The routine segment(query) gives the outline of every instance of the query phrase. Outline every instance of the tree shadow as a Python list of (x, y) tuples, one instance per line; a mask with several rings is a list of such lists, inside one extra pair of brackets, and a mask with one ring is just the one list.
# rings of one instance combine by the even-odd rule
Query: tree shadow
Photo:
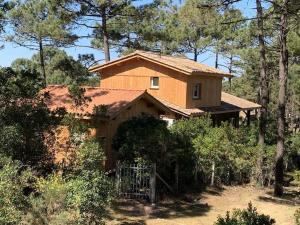
[(146, 222), (143, 220), (139, 220), (137, 221), (126, 222), (122, 222), (118, 225), (146, 225)]
[(199, 201), (204, 200), (207, 198), (205, 195), (220, 196), (222, 196), (222, 194), (225, 189), (224, 187), (203, 187), (202, 189), (190, 190), (186, 193), (185, 194), (182, 198), (184, 201), (191, 202)]
[(149, 216), (151, 218), (162, 218), (166, 219), (167, 218), (178, 218), (193, 217), (202, 216), (206, 214), (212, 207), (205, 203), (193, 203), (182, 201), (174, 201), (176, 202), (171, 202), (159, 203), (153, 210)]
[(262, 201), (269, 202), (277, 204), (281, 204), (285, 205), (294, 206), (300, 205), (300, 192), (295, 190), (285, 190), (284, 195), (280, 197), (276, 197), (274, 196), (272, 191), (268, 191), (265, 196), (259, 196), (259, 200)]
[[(201, 216), (206, 214), (212, 207), (205, 203), (193, 202), (189, 202), (182, 200), (171, 199), (171, 200), (158, 203), (154, 206), (147, 202), (134, 200), (121, 200), (117, 201), (113, 204), (112, 209), (113, 213), (118, 214), (116, 215), (121, 215), (123, 221), (129, 224), (133, 224), (137, 221), (136, 225), (137, 224), (143, 224), (141, 218), (148, 218), (152, 219), (163, 218), (163, 219), (170, 218), (175, 218), (196, 217)], [(126, 220), (126, 218), (135, 218), (138, 219), (132, 223)], [(111, 219), (115, 216), (110, 216)]]

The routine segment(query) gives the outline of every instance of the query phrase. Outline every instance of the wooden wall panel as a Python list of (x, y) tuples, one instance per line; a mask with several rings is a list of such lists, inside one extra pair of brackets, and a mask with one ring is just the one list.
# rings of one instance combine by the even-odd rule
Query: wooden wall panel
[[(222, 78), (211, 77), (205, 76), (194, 75), (188, 77), (187, 90), (187, 96), (186, 94), (187, 100), (187, 108), (203, 107), (210, 106), (217, 106), (221, 104), (221, 96), (222, 82)], [(201, 99), (193, 99), (193, 90), (194, 86), (198, 83), (202, 84), (201, 85)]]
[[(161, 98), (169, 102), (182, 107), (186, 108), (186, 100), (185, 96), (187, 87), (187, 78), (185, 75), (178, 72), (150, 62), (146, 61), (142, 59), (133, 59), (131, 60), (116, 66), (101, 70), (101, 81), (100, 85), (102, 88), (123, 89), (146, 90), (151, 94), (156, 97)], [(151, 89), (150, 84), (150, 77), (159, 77), (159, 90)]]

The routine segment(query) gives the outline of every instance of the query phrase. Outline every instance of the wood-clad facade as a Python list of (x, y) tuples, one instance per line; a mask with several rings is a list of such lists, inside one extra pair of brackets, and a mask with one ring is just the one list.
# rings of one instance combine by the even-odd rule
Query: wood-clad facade
[[(122, 63), (115, 66), (106, 68), (99, 71), (101, 78), (100, 88), (106, 88), (132, 90), (147, 90), (147, 92), (155, 97), (165, 99), (165, 100), (182, 107), (186, 107), (187, 105), (186, 99), (182, 95), (182, 93), (186, 93), (187, 87), (187, 76), (181, 73), (151, 62), (142, 59), (135, 58)], [(159, 89), (151, 88), (151, 77), (159, 77)]]
[[(106, 88), (132, 90), (145, 90), (153, 96), (164, 100), (184, 108), (192, 108), (199, 107), (216, 106), (221, 104), (222, 77), (217, 77), (205, 75), (195, 75), (187, 76), (186, 74), (146, 60), (137, 58), (133, 58), (125, 62), (121, 62), (115, 66), (102, 69), (98, 72), (101, 77), (100, 88)], [(201, 86), (201, 96), (198, 100), (192, 97), (194, 86), (199, 82)], [(151, 88), (151, 77), (159, 77), (159, 88)]]
[[(222, 78), (218, 77), (210, 77), (206, 75), (192, 75), (187, 77), (186, 102), (186, 108), (193, 108), (204, 107), (219, 106), (221, 103), (222, 82)], [(198, 98), (194, 98), (193, 96), (193, 92), (197, 84), (200, 84), (200, 97)]]

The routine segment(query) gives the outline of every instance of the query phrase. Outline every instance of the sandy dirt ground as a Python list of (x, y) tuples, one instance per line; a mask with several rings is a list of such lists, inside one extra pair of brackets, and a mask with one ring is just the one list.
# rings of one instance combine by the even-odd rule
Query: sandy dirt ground
[(107, 220), (107, 225), (213, 225), (219, 215), (225, 216), (226, 212), (236, 208), (246, 208), (250, 201), (257, 209), (259, 213), (267, 214), (276, 220), (276, 225), (294, 225), (294, 214), (297, 208), (300, 208), (300, 206), (289, 200), (283, 199), (283, 200), (273, 198), (270, 194), (271, 190), (248, 187), (225, 187), (221, 190), (210, 189), (200, 194), (191, 194), (187, 195), (182, 199), (172, 199), (159, 202), (154, 206), (136, 201), (130, 200), (120, 200), (116, 202), (110, 210), (110, 216)]

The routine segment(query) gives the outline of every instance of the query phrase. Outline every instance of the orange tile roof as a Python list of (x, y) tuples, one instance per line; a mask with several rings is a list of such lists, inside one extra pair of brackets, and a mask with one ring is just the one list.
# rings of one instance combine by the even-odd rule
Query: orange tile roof
[(221, 99), (221, 106), (205, 107), (186, 109), (183, 108), (160, 99), (160, 101), (164, 103), (167, 106), (174, 112), (188, 117), (191, 116), (203, 115), (204, 113), (219, 114), (221, 113), (238, 112), (247, 110), (251, 110), (261, 108), (261, 105), (232, 95), (224, 92), (222, 92)]
[(146, 90), (124, 90), (110, 89), (106, 89), (95, 87), (85, 87), (85, 96), (90, 98), (92, 101), (87, 101), (84, 105), (79, 107), (75, 107), (72, 101), (68, 91), (68, 87), (61, 85), (50, 85), (41, 92), (49, 92), (50, 98), (45, 100), (45, 102), (50, 109), (50, 110), (54, 110), (58, 108), (65, 108), (67, 112), (76, 114), (81, 115), (88, 116), (92, 114), (95, 106), (103, 105), (107, 105), (107, 116), (113, 116), (119, 112), (122, 109), (139, 97), (146, 93)]
[(136, 51), (133, 53), (128, 55), (106, 63), (105, 64), (97, 65), (91, 68), (90, 71), (92, 72), (96, 72), (100, 69), (108, 67), (120, 62), (133, 58), (138, 57), (167, 66), (168, 67), (178, 70), (188, 75), (197, 74), (206, 74), (225, 77), (232, 77), (232, 75), (228, 73), (210, 66), (196, 62), (185, 57), (163, 55), (156, 53), (152, 52), (140, 51)]

